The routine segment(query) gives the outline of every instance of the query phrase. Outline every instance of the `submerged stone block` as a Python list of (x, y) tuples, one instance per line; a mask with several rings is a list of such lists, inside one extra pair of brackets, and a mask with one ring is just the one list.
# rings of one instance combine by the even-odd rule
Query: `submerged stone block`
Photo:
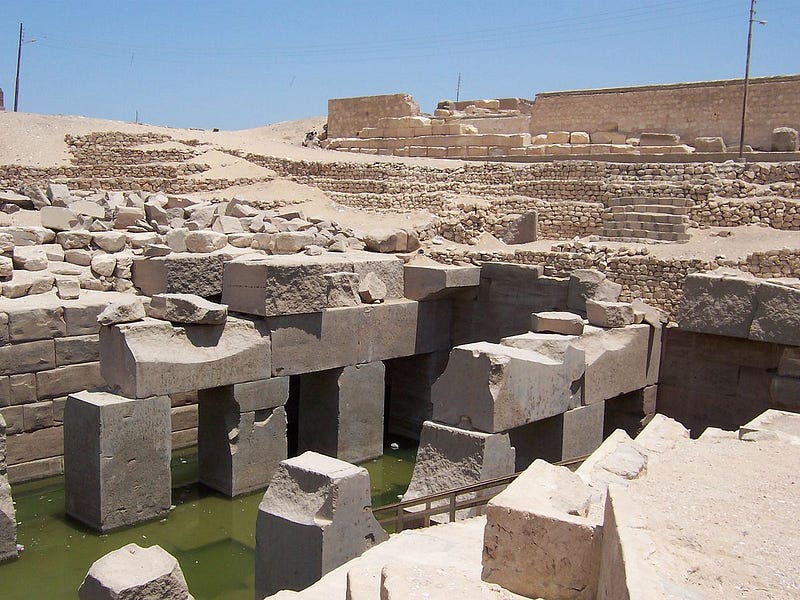
[(300, 452), (308, 450), (336, 457), (349, 462), (359, 462), (378, 457), (383, 453), (385, 370), (383, 363), (379, 362), (364, 364), (308, 374), (300, 376), (298, 447)]
[(168, 322), (152, 319), (102, 328), (100, 336), (101, 371), (112, 390), (125, 396), (137, 398), (203, 389), (268, 378), (270, 374), (270, 338), (263, 336), (253, 322), (229, 318), (224, 325), (197, 325), (175, 326)]
[(133, 400), (105, 392), (84, 392), (69, 395), (64, 410), (64, 466), (65, 508), (68, 515), (99, 531), (107, 531), (167, 515), (171, 504), (170, 441), (170, 399), (165, 396)]
[(79, 600), (115, 600), (128, 599), (191, 600), (186, 582), (180, 566), (175, 558), (158, 545), (143, 548), (133, 542), (105, 555), (93, 563), (78, 591)]
[(307, 452), (297, 457), (282, 461), (260, 504), (256, 525), (255, 574), (256, 598), (262, 598), (281, 590), (300, 590), (312, 584), (326, 573), (360, 555), (366, 550), (389, 537), (372, 516), (371, 508), (369, 474), (366, 470), (337, 459), (312, 452)]
[(287, 417), (283, 406), (288, 398), (288, 378), (277, 378), (242, 384), (232, 385), (198, 391), (198, 445), (200, 482), (232, 498), (267, 486), (280, 461), (287, 457)]

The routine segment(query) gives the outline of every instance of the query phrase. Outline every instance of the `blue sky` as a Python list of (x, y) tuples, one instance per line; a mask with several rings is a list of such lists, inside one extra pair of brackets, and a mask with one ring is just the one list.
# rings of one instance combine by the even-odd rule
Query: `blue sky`
[[(73, 114), (133, 121), (138, 110), (140, 122), (185, 127), (237, 129), (327, 113), (327, 98), (401, 92), (413, 94), (425, 112), (433, 110), (438, 99), (455, 98), (459, 72), (462, 99), (518, 96), (530, 98), (543, 91), (743, 77), (749, 0), (440, 0), (392, 2), (387, 0), (287, 1), (80, 0), (74, 1), (0, 0), (0, 83), (8, 110), (12, 107), (19, 22), (25, 25), (20, 93), (20, 111), (54, 114)], [(800, 0), (758, 0), (757, 17), (769, 23), (754, 28), (751, 76), (800, 73)]]

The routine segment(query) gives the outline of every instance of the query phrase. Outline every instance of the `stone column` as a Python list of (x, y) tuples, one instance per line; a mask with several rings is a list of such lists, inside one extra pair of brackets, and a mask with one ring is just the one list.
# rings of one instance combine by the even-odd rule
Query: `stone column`
[(6, 456), (6, 424), (4, 418), (0, 414), (0, 562), (17, 557), (16, 538), (16, 523), (15, 510), (12, 498), (10, 485), (8, 480)]
[(303, 452), (308, 450), (322, 453), (352, 462), (360, 462), (383, 455), (384, 385), (385, 368), (381, 361), (300, 375), (298, 451)]
[(170, 465), (171, 443), (170, 400), (166, 395), (134, 400), (105, 392), (82, 391), (69, 396), (65, 405), (64, 430), (65, 507), (68, 515), (99, 531), (105, 531), (165, 516), (171, 506), (171, 480)]
[(378, 524), (371, 513), (370, 483), (368, 471), (334, 458), (307, 451), (300, 456), (281, 462), (260, 505), (256, 524), (255, 579), (256, 598), (263, 598), (283, 589), (300, 590), (314, 583), (325, 574), (361, 554), (374, 545), (388, 539), (388, 535)]
[(287, 441), (286, 437), (287, 421), (284, 406), (288, 398), (289, 390), (288, 376), (202, 390), (198, 392), (198, 445), (200, 482), (231, 497), (267, 487), (280, 461), (287, 457)]

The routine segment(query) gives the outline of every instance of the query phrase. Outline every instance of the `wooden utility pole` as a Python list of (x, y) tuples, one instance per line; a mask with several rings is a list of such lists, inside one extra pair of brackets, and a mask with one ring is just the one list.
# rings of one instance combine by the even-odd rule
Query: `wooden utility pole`
[(24, 24), (20, 23), (19, 32), (18, 51), (16, 69), (15, 89), (13, 111), (18, 112), (19, 87), (20, 75), (21, 53), (23, 37), (23, 25)]
[(459, 72), (458, 75), (457, 89), (456, 98), (456, 102), (460, 101), (459, 100), (460, 95), (461, 79), (461, 72)]
[(738, 157), (743, 158), (744, 141), (745, 137), (746, 119), (748, 92), (751, 49), (752, 35), (755, 12), (755, 8), (756, 0), (751, 0), (750, 6), (749, 27), (747, 42), (745, 75), (744, 80), (743, 92), (742, 113), (740, 132), (739, 150)]

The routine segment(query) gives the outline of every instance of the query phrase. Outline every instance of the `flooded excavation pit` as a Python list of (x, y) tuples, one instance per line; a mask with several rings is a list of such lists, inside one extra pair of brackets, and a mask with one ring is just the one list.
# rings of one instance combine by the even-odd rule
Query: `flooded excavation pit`
[[(255, 524), (259, 504), (265, 492), (261, 490), (231, 499), (198, 483), (198, 456), (196, 447), (174, 452), (171, 464), (173, 482), (172, 501), (174, 507), (166, 518), (102, 534), (92, 531), (65, 514), (63, 477), (58, 477), (15, 485), (13, 489), (18, 525), (18, 543), (24, 547), (18, 559), (3, 565), (3, 600), (21, 600), (30, 598), (73, 599), (90, 565), (106, 554), (131, 543), (145, 547), (157, 544), (177, 558), (192, 594), (197, 600), (251, 600), (254, 596), (254, 566)], [(406, 489), (411, 477), (416, 449), (414, 441), (393, 438), (387, 441), (384, 455), (362, 464), (370, 472), (372, 504), (378, 506), (395, 501)], [(400, 447), (393, 451), (391, 444), (396, 444)]]

